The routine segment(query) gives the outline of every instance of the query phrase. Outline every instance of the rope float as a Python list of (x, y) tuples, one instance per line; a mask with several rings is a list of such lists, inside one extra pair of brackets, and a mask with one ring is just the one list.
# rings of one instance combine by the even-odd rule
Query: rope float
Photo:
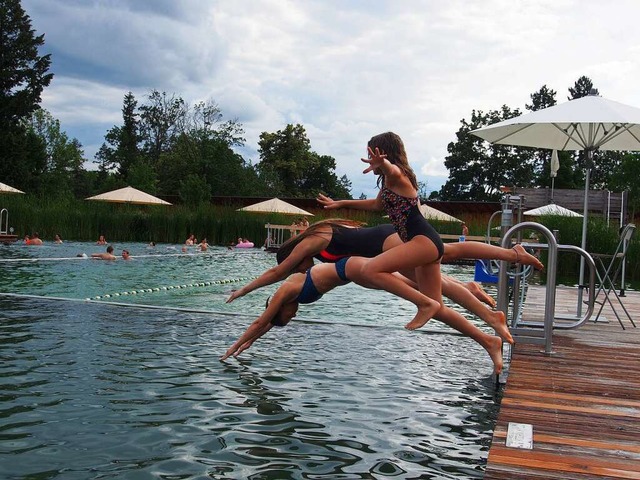
[(234, 283), (251, 280), (257, 278), (257, 276), (250, 277), (246, 277), (234, 279), (229, 279), (203, 282), (187, 284), (149, 288), (119, 292), (111, 294), (101, 295), (86, 298), (85, 300), (100, 300), (124, 296), (165, 291), (169, 291), (179, 289), (183, 289), (197, 287), (202, 287)]

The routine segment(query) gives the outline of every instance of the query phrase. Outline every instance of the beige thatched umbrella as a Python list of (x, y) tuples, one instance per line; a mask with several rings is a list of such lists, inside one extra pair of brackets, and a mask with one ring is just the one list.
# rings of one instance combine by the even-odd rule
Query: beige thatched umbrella
[(265, 213), (277, 213), (289, 215), (310, 216), (314, 216), (313, 214), (288, 203), (277, 198), (275, 198), (261, 202), (238, 209), (237, 211)]
[(463, 221), (459, 219), (427, 205), (420, 205), (420, 210), (423, 216), (427, 219), (444, 221), (455, 222), (461, 223)]
[(103, 201), (117, 203), (124, 203), (146, 205), (170, 205), (172, 204), (161, 199), (129, 186), (127, 187), (115, 190), (98, 195), (86, 198), (86, 200)]
[(15, 193), (24, 194), (24, 192), (5, 184), (0, 182), (0, 193)]

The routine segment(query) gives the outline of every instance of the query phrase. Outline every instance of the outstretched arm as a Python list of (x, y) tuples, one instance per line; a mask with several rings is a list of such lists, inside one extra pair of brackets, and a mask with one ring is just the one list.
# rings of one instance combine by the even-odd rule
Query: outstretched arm
[(329, 197), (322, 194), (317, 195), (317, 201), (326, 209), (351, 208), (363, 210), (371, 210), (376, 211), (382, 209), (382, 204), (378, 197), (374, 199), (358, 200), (334, 200)]
[(297, 296), (300, 290), (286, 281), (273, 296), (266, 309), (247, 329), (240, 337), (225, 353), (220, 359), (222, 362), (232, 355), (237, 357), (241, 352), (247, 349), (259, 338), (268, 332), (273, 326), (272, 321), (283, 305)]
[(287, 278), (302, 261), (308, 257), (312, 257), (320, 252), (328, 244), (328, 240), (320, 235), (317, 236), (309, 236), (295, 246), (290, 255), (279, 264), (267, 270), (261, 275), (248, 284), (233, 292), (225, 303), (230, 303), (234, 300), (247, 294), (259, 288), (276, 283)]
[(273, 326), (270, 322), (270, 320), (263, 321), (264, 313), (258, 319), (253, 322), (250, 326), (241, 336), (225, 353), (220, 359), (220, 361), (226, 360), (229, 356), (233, 355), (237, 357), (241, 352), (249, 348), (253, 343), (256, 340), (269, 331)]

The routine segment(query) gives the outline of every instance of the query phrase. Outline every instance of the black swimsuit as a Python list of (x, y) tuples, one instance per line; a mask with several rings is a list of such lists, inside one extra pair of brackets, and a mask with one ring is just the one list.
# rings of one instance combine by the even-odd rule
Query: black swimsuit
[(372, 258), (383, 252), (383, 245), (385, 240), (395, 232), (393, 225), (389, 224), (378, 225), (374, 227), (358, 228), (354, 228), (332, 223), (332, 236), (328, 246), (314, 257), (323, 262), (335, 262), (341, 258), (349, 256), (360, 256), (368, 258)]
[(419, 209), (418, 198), (405, 197), (396, 193), (384, 186), (381, 192), (381, 197), (384, 208), (401, 239), (405, 243), (416, 236), (421, 235), (430, 239), (434, 244), (438, 250), (440, 259), (444, 253), (444, 245), (438, 233), (424, 217)]

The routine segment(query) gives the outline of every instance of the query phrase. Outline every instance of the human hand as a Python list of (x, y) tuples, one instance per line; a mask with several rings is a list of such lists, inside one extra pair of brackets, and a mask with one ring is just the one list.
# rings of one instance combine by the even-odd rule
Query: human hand
[(254, 340), (251, 340), (246, 342), (239, 347), (237, 349), (233, 355), (234, 357), (238, 357), (241, 353), (251, 347), (254, 342)]
[(374, 171), (382, 166), (387, 156), (386, 154), (380, 152), (378, 147), (375, 148), (375, 151), (368, 147), (368, 151), (369, 157), (366, 159), (362, 158), (361, 160), (370, 165), (362, 172), (365, 174), (371, 171)]
[(335, 201), (329, 197), (319, 193), (316, 199), (320, 204), (324, 206), (325, 209), (334, 209), (339, 207), (339, 205), (337, 201)]
[(235, 344), (227, 350), (223, 356), (221, 356), (219, 360), (222, 362), (232, 355), (237, 349), (235, 345)]
[(230, 303), (237, 298), (238, 298), (244, 295), (243, 290), (242, 288), (232, 292), (232, 293), (226, 301), (225, 303)]

